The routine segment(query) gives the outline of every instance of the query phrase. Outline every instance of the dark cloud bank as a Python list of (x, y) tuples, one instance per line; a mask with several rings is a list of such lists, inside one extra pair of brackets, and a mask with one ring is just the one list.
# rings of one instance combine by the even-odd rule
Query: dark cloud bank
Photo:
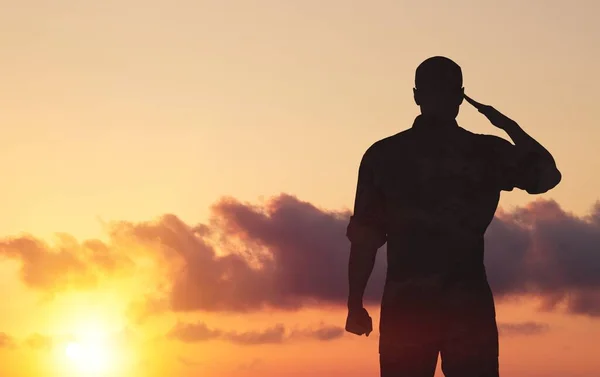
[[(223, 199), (212, 207), (212, 219), (206, 224), (188, 225), (173, 215), (165, 215), (156, 221), (140, 223), (118, 222), (110, 226), (108, 244), (93, 239), (80, 243), (64, 234), (53, 247), (31, 236), (3, 239), (0, 243), (0, 255), (22, 260), (22, 280), (33, 289), (58, 290), (68, 287), (92, 287), (98, 274), (117, 274), (130, 271), (134, 264), (130, 250), (123, 245), (143, 246), (147, 253), (161, 262), (169, 282), (163, 295), (151, 295), (134, 307), (138, 315), (165, 310), (181, 311), (248, 312), (269, 308), (293, 310), (312, 305), (344, 305), (347, 293), (347, 262), (349, 247), (345, 232), (350, 213), (346, 211), (328, 211), (288, 195), (279, 195), (260, 205), (243, 203), (231, 198)], [(551, 310), (562, 304), (573, 314), (600, 316), (600, 203), (593, 206), (590, 216), (578, 217), (566, 212), (554, 201), (539, 200), (510, 212), (499, 212), (486, 233), (486, 263), (489, 279), (497, 298), (531, 295), (542, 298), (543, 309)], [(365, 300), (376, 303), (380, 300), (385, 272), (385, 249), (381, 249)], [(241, 342), (248, 341), (241, 335), (200, 327), (195, 330), (206, 336), (215, 336)], [(266, 338), (279, 336), (276, 329)]]

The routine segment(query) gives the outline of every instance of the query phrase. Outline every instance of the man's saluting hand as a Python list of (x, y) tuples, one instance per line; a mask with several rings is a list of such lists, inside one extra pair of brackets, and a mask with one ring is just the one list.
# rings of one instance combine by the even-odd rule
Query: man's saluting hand
[(485, 105), (478, 102), (474, 100), (465, 94), (464, 96), (465, 100), (477, 109), (481, 113), (486, 116), (491, 123), (495, 126), (503, 130), (507, 130), (506, 129), (516, 125), (516, 122), (501, 113), (493, 107), (489, 105)]

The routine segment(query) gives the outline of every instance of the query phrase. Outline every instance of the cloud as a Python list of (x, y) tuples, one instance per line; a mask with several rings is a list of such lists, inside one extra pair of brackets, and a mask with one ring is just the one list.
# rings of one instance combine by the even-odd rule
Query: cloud
[(16, 345), (14, 338), (7, 334), (3, 332), (0, 332), (0, 348), (14, 348)]
[(323, 324), (316, 328), (304, 329), (296, 330), (292, 331), (291, 336), (293, 338), (309, 338), (324, 341), (334, 340), (343, 336), (345, 331), (342, 327)]
[(222, 334), (222, 331), (218, 330), (214, 330), (210, 329), (207, 325), (201, 322), (194, 324), (187, 324), (179, 322), (171, 330), (168, 335), (169, 337), (177, 339), (187, 343), (207, 341), (219, 338)]
[(205, 362), (195, 361), (183, 356), (180, 356), (176, 359), (183, 365), (189, 367), (193, 367), (203, 365), (205, 364)]
[(47, 336), (37, 333), (35, 333), (25, 340), (25, 344), (29, 347), (36, 350), (50, 350), (54, 344), (52, 337)]
[(169, 300), (164, 297), (156, 297), (156, 294), (146, 294), (140, 299), (136, 299), (132, 301), (126, 311), (127, 316), (135, 323), (140, 324), (153, 314), (166, 312), (170, 310)]
[(542, 308), (548, 310), (556, 309), (559, 304), (566, 304), (567, 310), (572, 313), (594, 316), (600, 315), (600, 239), (600, 205), (596, 203), (589, 216), (580, 217), (564, 212), (556, 202), (547, 200), (539, 200), (510, 212), (500, 212), (490, 227), (486, 236), (486, 264), (488, 268), (488, 277), (496, 295), (500, 297), (522, 295), (532, 295), (543, 299)]
[[(172, 284), (168, 297), (155, 297), (153, 301), (167, 300), (171, 309), (177, 311), (203, 310), (208, 311), (255, 311), (267, 307), (294, 310), (313, 303), (341, 303), (346, 295), (348, 242), (344, 236), (349, 213), (323, 210), (288, 195), (281, 195), (260, 206), (254, 206), (229, 199), (222, 200), (213, 207), (213, 216), (209, 225), (193, 227), (186, 224), (173, 215), (165, 216), (159, 222), (114, 224), (113, 233), (151, 247), (158, 247), (166, 263), (179, 266), (173, 273)], [(382, 274), (373, 279), (382, 283)]]
[(179, 322), (168, 332), (167, 337), (189, 343), (201, 342), (213, 340), (221, 340), (241, 345), (278, 344), (290, 341), (303, 340), (310, 340), (329, 341), (340, 337), (345, 333), (341, 327), (321, 325), (316, 328), (299, 329), (287, 331), (284, 325), (278, 324), (260, 331), (252, 331), (240, 332), (209, 328), (204, 322), (190, 323), (185, 323)]
[(261, 331), (253, 332), (244, 332), (238, 333), (234, 332), (224, 333), (222, 336), (224, 339), (236, 344), (251, 345), (281, 343), (285, 340), (285, 329), (283, 325), (279, 324)]
[[(347, 264), (350, 244), (344, 235), (350, 212), (324, 209), (290, 195), (282, 194), (259, 203), (246, 203), (230, 198), (223, 198), (212, 207), (210, 220), (204, 224), (187, 224), (171, 213), (149, 222), (113, 222), (107, 228), (109, 242), (93, 240), (78, 243), (71, 237), (62, 235), (53, 247), (31, 236), (0, 240), (0, 255), (22, 260), (22, 279), (32, 288), (57, 290), (72, 287), (83, 289), (93, 286), (98, 275), (127, 271), (139, 255), (154, 260), (156, 280), (131, 304), (130, 315), (140, 321), (149, 315), (169, 311), (250, 312), (264, 309), (295, 310), (310, 306), (345, 305), (347, 294)], [(498, 300), (514, 296), (532, 296), (542, 299), (542, 309), (549, 310), (565, 307), (571, 313), (600, 317), (600, 203), (595, 204), (588, 216), (576, 216), (565, 211), (552, 200), (537, 200), (511, 211), (498, 211), (486, 234), (486, 268), (491, 286)], [(379, 304), (385, 277), (385, 247), (380, 251), (364, 300), (372, 304)]]
[(537, 335), (549, 331), (549, 325), (544, 323), (532, 322), (525, 322), (521, 323), (502, 323), (498, 324), (499, 335), (511, 336), (520, 335)]
[[(121, 231), (126, 228), (129, 234), (143, 243), (159, 240), (162, 253), (181, 262), (168, 296), (161, 298), (175, 311), (203, 310), (208, 311), (254, 311), (266, 307), (294, 310), (306, 305), (344, 304), (347, 294), (347, 263), (349, 246), (344, 234), (350, 212), (325, 210), (289, 195), (279, 195), (260, 205), (243, 203), (227, 197), (212, 208), (213, 216), (209, 224), (195, 227), (186, 225), (174, 216), (165, 217), (159, 223), (121, 224)], [(511, 212), (499, 211), (486, 234), (486, 266), (490, 283), (498, 299), (517, 295), (529, 295), (543, 298), (543, 309), (555, 309), (558, 304), (565, 303), (570, 312), (595, 316), (600, 315), (600, 231), (600, 204), (596, 204), (588, 217), (578, 217), (563, 211), (555, 201), (538, 200)], [(385, 275), (385, 247), (380, 253), (365, 296), (366, 302), (379, 303)], [(219, 255), (217, 244), (224, 253)]]
[(262, 359), (256, 358), (249, 362), (239, 364), (237, 369), (240, 370), (249, 371), (247, 370), (252, 370), (256, 369), (257, 366), (263, 363)]
[(74, 237), (64, 234), (56, 234), (56, 244), (52, 246), (45, 242), (32, 236), (25, 236), (0, 239), (0, 256), (19, 260), (21, 264), (21, 276), (24, 283), (31, 288), (54, 292), (70, 288), (78, 288), (82, 289), (94, 287), (100, 274), (113, 274), (124, 268), (133, 266), (129, 258), (114, 251), (109, 246), (98, 240), (88, 240), (82, 243), (77, 242)]

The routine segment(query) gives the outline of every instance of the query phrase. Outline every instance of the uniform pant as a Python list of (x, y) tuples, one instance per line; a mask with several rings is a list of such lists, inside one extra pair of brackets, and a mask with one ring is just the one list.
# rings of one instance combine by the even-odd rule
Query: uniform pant
[(380, 377), (433, 377), (440, 353), (445, 377), (499, 377), (498, 355), (499, 357), (498, 334), (493, 297), (486, 281), (456, 283), (450, 287), (439, 288), (423, 287), (416, 290), (414, 286), (387, 284), (382, 305), (380, 325)]

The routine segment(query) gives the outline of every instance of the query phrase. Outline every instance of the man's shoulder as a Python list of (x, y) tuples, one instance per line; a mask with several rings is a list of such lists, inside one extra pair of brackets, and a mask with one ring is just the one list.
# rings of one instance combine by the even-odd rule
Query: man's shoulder
[(400, 150), (410, 137), (411, 129), (408, 129), (387, 137), (386, 137), (375, 142), (368, 148), (364, 154), (364, 159), (376, 159), (383, 158), (387, 155), (392, 151), (396, 151)]
[(463, 129), (464, 131), (468, 133), (476, 140), (482, 143), (495, 144), (502, 144), (509, 143), (506, 139), (494, 135), (488, 134), (484, 134), (476, 133)]
[(503, 149), (512, 146), (510, 142), (503, 138), (494, 135), (474, 133), (470, 131), (462, 129), (472, 138), (473, 142), (485, 150), (494, 150)]

